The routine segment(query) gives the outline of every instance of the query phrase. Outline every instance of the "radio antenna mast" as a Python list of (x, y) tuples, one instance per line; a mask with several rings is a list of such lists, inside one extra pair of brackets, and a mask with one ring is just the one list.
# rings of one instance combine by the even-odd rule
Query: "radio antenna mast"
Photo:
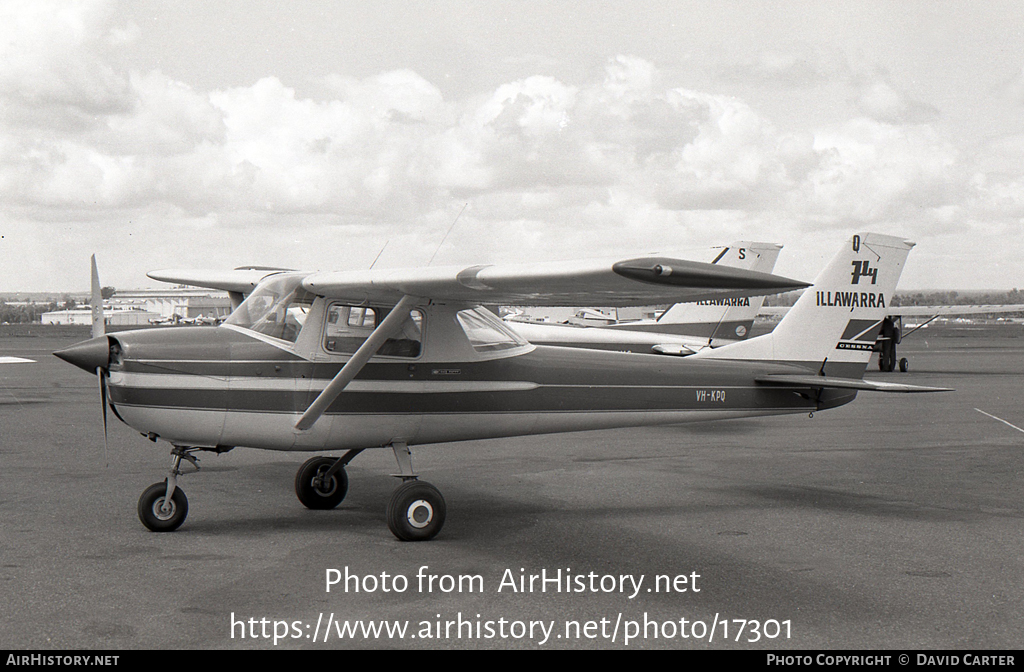
[(378, 253), (374, 260), (371, 264), (369, 268), (371, 271), (375, 264), (376, 264), (383, 252), (386, 248), (390, 241), (388, 238), (384, 245)]
[(440, 249), (443, 244), (468, 205), (468, 201), (460, 211), (439, 244), (433, 255), (427, 265), (430, 266)]

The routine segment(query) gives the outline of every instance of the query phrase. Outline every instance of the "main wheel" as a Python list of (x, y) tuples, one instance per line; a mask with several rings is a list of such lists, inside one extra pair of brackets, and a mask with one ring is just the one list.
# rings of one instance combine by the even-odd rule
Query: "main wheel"
[(909, 362), (907, 358), (901, 358), (899, 361), (899, 370), (905, 374), (909, 369)]
[(311, 509), (330, 509), (335, 507), (343, 501), (347, 493), (348, 485), (348, 479), (344, 468), (339, 469), (325, 481), (322, 477), (339, 458), (315, 457), (306, 461), (297, 472), (295, 480), (295, 493), (302, 504)]
[(165, 481), (149, 486), (142, 494), (138, 503), (138, 514), (141, 521), (149, 530), (156, 532), (167, 532), (175, 530), (185, 521), (188, 513), (188, 500), (182, 489), (176, 487), (171, 497), (169, 510), (163, 510), (166, 497), (167, 483)]
[(413, 480), (404, 483), (395, 490), (388, 504), (387, 517), (388, 527), (397, 538), (403, 541), (423, 541), (431, 539), (439, 533), (444, 523), (446, 512), (445, 502), (439, 491), (429, 483)]

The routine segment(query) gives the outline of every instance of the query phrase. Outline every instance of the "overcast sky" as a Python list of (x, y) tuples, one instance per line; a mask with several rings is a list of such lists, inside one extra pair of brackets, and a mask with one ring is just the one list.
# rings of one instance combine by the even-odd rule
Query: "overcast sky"
[(936, 2), (508, 1), (96, 0), (69, 2), (0, 0), (0, 292), (87, 290), (89, 254), (97, 253), (103, 284), (124, 288), (154, 286), (144, 272), (167, 267), (226, 268), (249, 264), (340, 270), (379, 267), (433, 264), (546, 260), (706, 248), (744, 238), (785, 244), (776, 271), (810, 281), (848, 235), (865, 230), (904, 236), (916, 242), (900, 288), (1024, 288), (1024, 2)]

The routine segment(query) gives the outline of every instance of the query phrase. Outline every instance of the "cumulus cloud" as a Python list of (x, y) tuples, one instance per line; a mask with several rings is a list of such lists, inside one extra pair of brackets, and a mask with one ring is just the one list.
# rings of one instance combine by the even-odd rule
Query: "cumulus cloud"
[(818, 168), (808, 174), (806, 206), (820, 217), (876, 222), (909, 217), (920, 208), (938, 208), (960, 199), (966, 178), (958, 166), (958, 153), (950, 143), (942, 141), (931, 128), (893, 126), (866, 119), (850, 121), (836, 132), (819, 134), (814, 147), (821, 157)]
[(915, 99), (895, 85), (889, 72), (875, 64), (858, 60), (852, 62), (838, 50), (815, 47), (801, 42), (786, 46), (761, 50), (739, 56), (722, 56), (719, 66), (719, 73), (723, 81), (786, 89), (809, 89), (829, 87), (838, 87), (845, 91), (848, 98), (859, 113), (877, 121), (893, 124), (918, 124), (931, 122), (939, 118), (939, 110), (932, 105)]
[(795, 43), (790, 45), (760, 50), (752, 53), (735, 56), (724, 55), (718, 67), (719, 76), (725, 81), (746, 83), (774, 87), (801, 88), (811, 88), (825, 85), (838, 80), (848, 80), (850, 76), (849, 66), (844, 56), (835, 50), (819, 49), (805, 43)]
[(996, 90), (996, 94), (1018, 104), (1024, 104), (1024, 66), (1019, 71), (1015, 73), (1003, 82)]
[(872, 76), (859, 78), (855, 101), (858, 107), (866, 115), (875, 120), (896, 124), (917, 124), (935, 121), (939, 116), (938, 109), (927, 103), (910, 98), (907, 94), (897, 90), (890, 81), (887, 74), (880, 72)]
[[(408, 68), (363, 77), (329, 76), (323, 99), (302, 98), (285, 82), (269, 76), (247, 86), (205, 92), (158, 72), (128, 72), (112, 67), (111, 51), (135, 39), (138, 27), (118, 25), (107, 4), (83, 2), (42, 9), (34, 2), (4, 6), (4, 56), (12, 65), (0, 72), (0, 197), (10, 218), (22, 221), (137, 222), (126, 234), (188, 250), (188, 242), (167, 232), (178, 228), (251, 249), (253, 243), (232, 233), (243, 226), (305, 241), (298, 251), (338, 263), (308, 240), (330, 240), (338, 228), (376, 254), (380, 237), (404, 237), (387, 251), (412, 264), (417, 250), (431, 250), (464, 204), (468, 204), (458, 227), (473, 245), (452, 247), (446, 254), (559, 256), (669, 247), (678, 243), (713, 244), (761, 230), (757, 237), (796, 235), (819, 228), (872, 227), (922, 233), (951, 226), (961, 216), (992, 217), (1021, 211), (1020, 162), (1004, 147), (1006, 174), (969, 162), (929, 124), (937, 111), (899, 92), (883, 70), (848, 67), (844, 60), (803, 50), (796, 55), (767, 54), (737, 70), (802, 87), (842, 77), (860, 112), (836, 127), (782, 131), (747, 101), (730, 95), (668, 86), (656, 64), (628, 54), (610, 58), (599, 77), (569, 84), (539, 73), (460, 100), (445, 99), (438, 87)], [(297, 263), (285, 257), (263, 263)]]
[(88, 128), (95, 116), (125, 111), (131, 104), (126, 77), (106, 62), (103, 55), (110, 43), (128, 40), (129, 31), (112, 32), (109, 25), (110, 9), (108, 3), (88, 0), (72, 3), (49, 0), (9, 0), (0, 7), (0, 60), (4, 65), (0, 70), (0, 98), (4, 122), (24, 127), (75, 129)]

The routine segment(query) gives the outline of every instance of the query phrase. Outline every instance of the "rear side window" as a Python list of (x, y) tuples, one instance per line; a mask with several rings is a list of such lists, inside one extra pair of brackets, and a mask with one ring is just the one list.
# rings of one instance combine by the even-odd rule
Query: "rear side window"
[[(323, 346), (326, 351), (337, 354), (353, 354), (389, 312), (389, 309), (334, 303), (329, 306)], [(378, 351), (378, 355), (401, 357), (418, 357), (422, 349), (422, 338), (423, 312), (414, 308), (403, 323), (399, 333), (385, 342)]]

